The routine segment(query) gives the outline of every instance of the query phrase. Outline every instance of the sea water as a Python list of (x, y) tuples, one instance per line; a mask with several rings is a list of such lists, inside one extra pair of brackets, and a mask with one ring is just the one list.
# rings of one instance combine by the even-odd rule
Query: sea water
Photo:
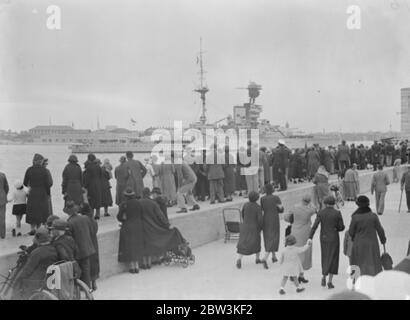
[[(6, 174), (10, 189), (9, 197), (14, 189), (14, 184), (16, 180), (23, 181), (25, 172), (32, 164), (32, 160), (35, 153), (38, 153), (48, 159), (48, 169), (50, 170), (53, 180), (53, 185), (51, 189), (51, 194), (53, 209), (53, 214), (64, 216), (63, 209), (64, 204), (62, 192), (62, 172), (67, 163), (67, 160), (71, 152), (67, 145), (37, 145), (26, 144), (22, 145), (0, 145), (0, 171)], [(109, 153), (111, 154), (96, 154), (96, 157), (102, 161), (108, 158), (114, 169), (119, 163), (119, 159), (123, 154)], [(12, 209), (12, 203), (7, 204), (6, 213), (6, 223), (7, 227), (14, 226), (15, 222), (15, 218), (11, 215)], [(84, 169), (84, 163), (87, 158), (87, 154), (77, 154), (80, 166)], [(115, 195), (116, 183), (115, 178), (110, 180), (113, 201), (115, 204)], [(135, 153), (133, 158), (142, 162), (144, 158), (149, 157), (149, 154), (143, 154)], [(145, 184), (149, 183), (148, 178), (144, 180)], [(25, 218), (23, 218), (23, 223), (25, 222)]]

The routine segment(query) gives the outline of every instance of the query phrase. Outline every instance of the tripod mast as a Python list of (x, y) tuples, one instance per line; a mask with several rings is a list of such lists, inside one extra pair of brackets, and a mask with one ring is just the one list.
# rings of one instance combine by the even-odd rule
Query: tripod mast
[(207, 120), (206, 115), (206, 94), (209, 90), (205, 84), (205, 80), (204, 76), (205, 72), (203, 68), (203, 61), (202, 56), (204, 52), (202, 50), (202, 38), (200, 38), (200, 46), (199, 59), (200, 73), (199, 71), (200, 77), (200, 86), (196, 89), (193, 91), (200, 93), (200, 97), (202, 101), (202, 110), (200, 118), (200, 123), (202, 124), (206, 124)]

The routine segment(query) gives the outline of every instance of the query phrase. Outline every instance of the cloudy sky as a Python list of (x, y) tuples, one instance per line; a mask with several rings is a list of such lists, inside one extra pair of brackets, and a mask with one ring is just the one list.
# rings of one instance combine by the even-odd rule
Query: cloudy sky
[[(186, 124), (198, 119), (200, 112), (200, 99), (193, 90), (198, 82), (196, 58), (199, 48), (199, 38), (203, 38), (207, 84), (211, 90), (208, 94), (208, 119), (214, 122), (232, 113), (232, 106), (245, 102), (247, 95), (246, 91), (235, 89), (255, 80), (264, 87), (258, 102), (265, 108), (261, 116), (276, 124), (283, 124), (288, 120), (291, 126), (307, 131), (357, 131), (378, 130), (399, 129), (400, 88), (410, 86), (410, 0), (340, 0), (336, 1), (322, 0), (166, 0), (63, 0), (0, 0), (0, 129), (26, 130), (38, 124), (74, 124), (78, 128), (95, 128), (98, 116), (102, 125), (117, 125), (130, 128), (130, 118), (134, 118), (140, 130), (152, 125), (169, 125), (174, 120), (181, 120)], [(62, 13), (62, 30), (47, 30), (47, 7), (53, 4), (60, 6)], [(354, 4), (361, 8), (361, 30), (349, 30), (346, 26), (348, 6)]]

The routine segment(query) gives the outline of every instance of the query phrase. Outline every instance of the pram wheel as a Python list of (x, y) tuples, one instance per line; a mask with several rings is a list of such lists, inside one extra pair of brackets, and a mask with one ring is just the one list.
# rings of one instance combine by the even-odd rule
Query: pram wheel
[(183, 268), (187, 268), (189, 264), (188, 259), (184, 259), (182, 262), (182, 266)]
[(171, 258), (169, 254), (167, 253), (164, 258), (163, 261), (164, 265), (169, 266), (171, 261)]
[(190, 264), (192, 264), (192, 266), (195, 262), (195, 255), (192, 254), (189, 259)]

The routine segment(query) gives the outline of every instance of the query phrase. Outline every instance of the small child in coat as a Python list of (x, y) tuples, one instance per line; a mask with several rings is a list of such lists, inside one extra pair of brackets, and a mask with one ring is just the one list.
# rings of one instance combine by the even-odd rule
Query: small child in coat
[[(17, 234), (17, 236), (21, 236), (21, 221), (24, 214), (26, 214), (26, 208), (27, 192), (24, 188), (24, 184), (20, 181), (16, 181), (14, 185), (15, 186), (15, 190), (13, 191), (11, 201), (13, 201), (12, 214), (16, 216), (16, 228), (12, 228), (12, 234), (14, 238)], [(16, 235), (16, 231), (17, 229), (17, 233)]]
[(279, 293), (282, 295), (286, 293), (284, 288), (289, 277), (295, 284), (297, 293), (301, 292), (305, 290), (305, 288), (299, 286), (298, 276), (303, 270), (302, 263), (300, 259), (300, 254), (308, 249), (312, 244), (311, 238), (304, 247), (296, 247), (296, 238), (292, 235), (288, 235), (285, 240), (285, 248), (282, 253), (279, 261), (281, 265), (281, 269), (283, 276)]

